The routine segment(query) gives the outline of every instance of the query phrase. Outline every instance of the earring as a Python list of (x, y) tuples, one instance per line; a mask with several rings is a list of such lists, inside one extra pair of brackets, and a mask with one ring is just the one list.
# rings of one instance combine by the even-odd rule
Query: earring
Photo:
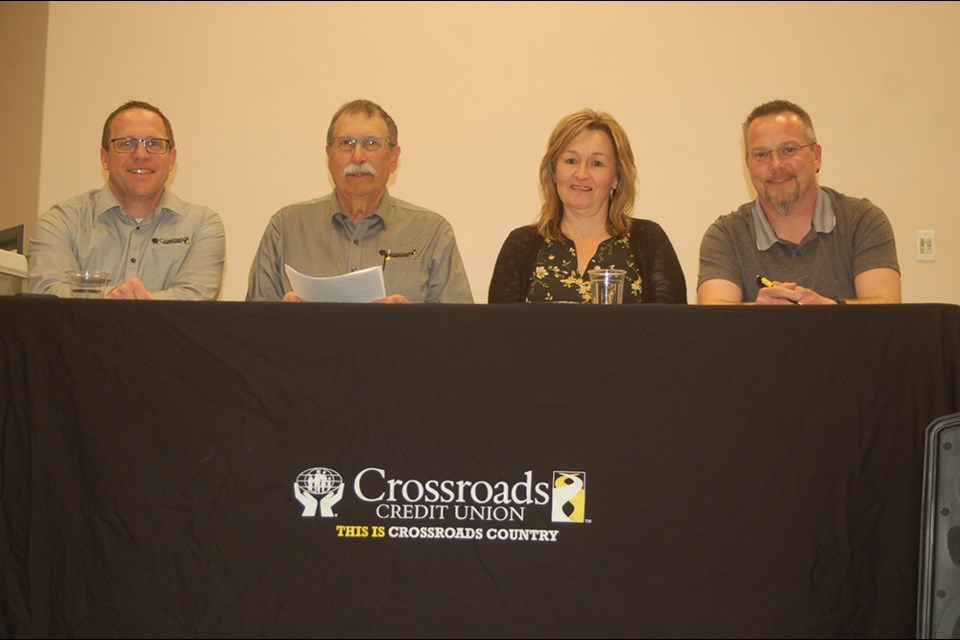
[(610, 192), (610, 194), (609, 196), (611, 200), (614, 198), (617, 190), (616, 187), (613, 187)]

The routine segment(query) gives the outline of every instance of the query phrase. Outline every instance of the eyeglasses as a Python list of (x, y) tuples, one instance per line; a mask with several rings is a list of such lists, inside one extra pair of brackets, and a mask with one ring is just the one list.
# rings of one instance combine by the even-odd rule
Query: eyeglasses
[(339, 150), (352, 152), (359, 143), (361, 149), (367, 151), (376, 151), (380, 149), (385, 145), (393, 145), (393, 143), (388, 137), (364, 136), (366, 137), (336, 137), (332, 139), (332, 146)]
[(814, 146), (818, 143), (814, 142), (806, 145), (800, 145), (788, 144), (776, 149), (760, 149), (749, 151), (748, 158), (755, 163), (765, 163), (771, 161), (774, 153), (778, 155), (781, 160), (791, 159), (801, 150), (805, 148)]
[(139, 144), (142, 143), (147, 152), (151, 154), (163, 154), (168, 152), (170, 148), (170, 141), (166, 139), (152, 138), (141, 139), (128, 137), (122, 138), (111, 139), (110, 142), (115, 152), (122, 154), (130, 154), (135, 152)]

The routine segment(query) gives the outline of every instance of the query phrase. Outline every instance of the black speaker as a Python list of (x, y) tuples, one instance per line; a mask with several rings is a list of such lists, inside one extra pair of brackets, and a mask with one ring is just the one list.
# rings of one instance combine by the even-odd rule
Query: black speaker
[(917, 638), (960, 638), (960, 413), (943, 416), (935, 420), (927, 427), (925, 444), (918, 598)]

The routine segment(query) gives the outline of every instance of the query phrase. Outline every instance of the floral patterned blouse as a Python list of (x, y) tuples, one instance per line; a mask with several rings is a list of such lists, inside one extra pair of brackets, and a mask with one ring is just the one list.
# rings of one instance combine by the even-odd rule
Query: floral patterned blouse
[[(577, 256), (574, 242), (564, 236), (560, 242), (546, 239), (537, 256), (525, 302), (564, 302), (591, 303), (589, 275), (579, 273)], [(620, 236), (602, 241), (588, 265), (587, 270), (595, 268), (617, 268), (626, 270), (623, 304), (636, 303), (641, 301), (642, 283), (630, 245), (630, 234), (628, 232)]]

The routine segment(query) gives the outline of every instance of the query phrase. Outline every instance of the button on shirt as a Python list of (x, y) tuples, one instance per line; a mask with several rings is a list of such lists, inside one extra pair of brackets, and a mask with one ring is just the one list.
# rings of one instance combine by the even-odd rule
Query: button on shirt
[[(387, 295), (401, 294), (413, 302), (472, 303), (472, 295), (452, 228), (440, 214), (385, 195), (377, 211), (360, 219), (356, 224), (342, 212), (334, 193), (326, 196), (283, 208), (272, 217), (264, 233), (250, 272), (247, 300), (280, 300), (292, 287), (285, 271), (285, 264), (305, 275), (323, 277), (337, 276), (375, 266), (382, 267)], [(389, 251), (396, 256), (385, 262), (381, 251)]]
[(225, 233), (219, 215), (208, 208), (184, 202), (166, 188), (154, 213), (139, 221), (125, 215), (108, 185), (56, 205), (40, 217), (28, 253), (29, 291), (71, 297), (64, 272), (78, 269), (110, 272), (110, 288), (133, 278), (139, 278), (150, 292), (159, 299), (184, 300), (215, 300), (221, 288), (225, 250)]

